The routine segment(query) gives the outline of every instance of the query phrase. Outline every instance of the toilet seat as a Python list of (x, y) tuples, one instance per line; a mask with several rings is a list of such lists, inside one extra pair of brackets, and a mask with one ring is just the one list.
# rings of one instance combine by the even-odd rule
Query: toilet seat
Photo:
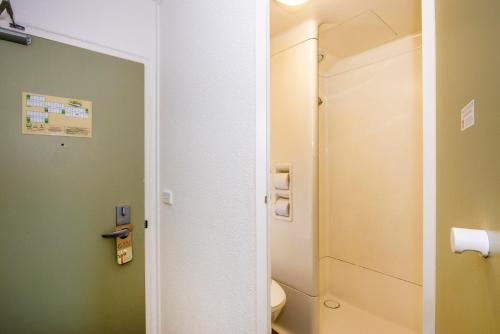
[(281, 308), (286, 302), (286, 295), (283, 289), (278, 283), (273, 280), (272, 279), (271, 286), (271, 305), (272, 311), (274, 311)]

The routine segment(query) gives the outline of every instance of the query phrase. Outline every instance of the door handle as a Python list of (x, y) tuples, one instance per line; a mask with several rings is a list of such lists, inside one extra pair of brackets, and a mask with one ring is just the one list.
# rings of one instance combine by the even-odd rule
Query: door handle
[(101, 236), (104, 238), (117, 238), (115, 237), (125, 238), (129, 235), (129, 231), (126, 227), (125, 229), (123, 229), (109, 233), (102, 234)]

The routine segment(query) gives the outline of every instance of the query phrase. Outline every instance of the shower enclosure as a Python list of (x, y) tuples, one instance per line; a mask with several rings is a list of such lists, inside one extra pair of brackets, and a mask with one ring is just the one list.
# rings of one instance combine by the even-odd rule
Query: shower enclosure
[[(274, 165), (290, 165), (294, 187), (290, 197), (292, 220), (281, 220), (271, 215), (271, 253), (273, 278), (282, 284), (287, 294), (287, 305), (272, 327), (279, 333), (341, 333), (400, 334), (421, 332), (422, 274), (422, 139), (421, 56), (420, 35), (397, 36), (373, 11), (368, 11), (340, 25), (307, 23), (271, 41), (271, 175)], [(272, 188), (271, 212), (277, 196)], [(372, 29), (366, 32), (367, 21)]]

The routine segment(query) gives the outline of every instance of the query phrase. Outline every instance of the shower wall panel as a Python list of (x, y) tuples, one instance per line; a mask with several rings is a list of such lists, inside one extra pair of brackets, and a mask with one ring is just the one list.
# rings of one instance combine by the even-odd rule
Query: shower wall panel
[(329, 68), (326, 76), (320, 76), (323, 104), (320, 108), (320, 159), (321, 265), (327, 267), (322, 278), (322, 289), (372, 313), (415, 329), (420, 326), (420, 315), (422, 275), (422, 146), (421, 53), (419, 35), (400, 40), (343, 60)]
[[(271, 165), (291, 164), (292, 182), (292, 221), (277, 219), (271, 213), (271, 252), (273, 277), (283, 283), (311, 296), (317, 296), (317, 264), (318, 260), (317, 233), (317, 152), (318, 148), (317, 131), (317, 39), (309, 39), (272, 56), (271, 62)], [(272, 211), (275, 198), (272, 195), (270, 207)]]
[(318, 153), (317, 123), (318, 97), (318, 67), (317, 24), (308, 23), (283, 36), (273, 39), (272, 45), (273, 53), (271, 57), (271, 145), (270, 150), (271, 178), (276, 165), (286, 165), (291, 167), (291, 220), (277, 218), (273, 215), (276, 193), (271, 182), (270, 214), (272, 275), (285, 289), (287, 296), (287, 302), (280, 316), (273, 326), (279, 333), (288, 334), (317, 333), (318, 261), (317, 167)]

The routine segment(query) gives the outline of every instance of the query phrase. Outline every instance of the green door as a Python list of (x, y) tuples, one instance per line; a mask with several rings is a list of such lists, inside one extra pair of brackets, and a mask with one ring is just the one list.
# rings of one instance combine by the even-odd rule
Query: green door
[[(23, 46), (0, 40), (0, 333), (47, 333), (54, 334), (145, 333), (144, 257), (144, 68), (141, 64), (34, 37), (32, 46)], [(22, 92), (27, 92), (92, 101), (92, 138), (85, 138), (22, 134), (21, 100)], [(115, 239), (102, 239), (101, 234), (113, 231), (115, 224), (115, 205), (130, 204), (131, 221), (135, 228), (133, 232), (133, 260), (123, 265), (117, 264)]]

